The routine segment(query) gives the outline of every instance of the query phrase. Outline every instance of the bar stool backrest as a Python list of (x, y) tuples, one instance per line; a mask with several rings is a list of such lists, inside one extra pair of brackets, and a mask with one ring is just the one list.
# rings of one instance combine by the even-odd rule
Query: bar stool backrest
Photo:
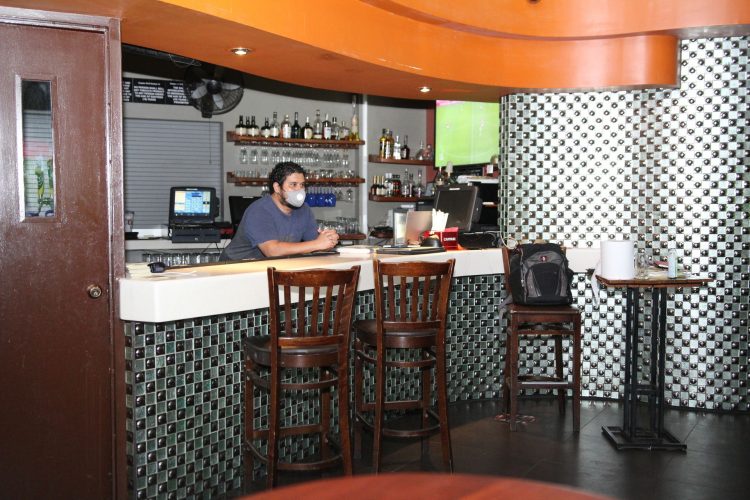
[[(271, 345), (281, 348), (321, 347), (335, 345), (349, 346), (354, 301), (359, 277), (360, 266), (355, 266), (348, 270), (315, 269), (299, 271), (278, 271), (272, 267), (268, 268), (269, 315), (271, 335)], [(272, 357), (276, 350), (272, 348)]]
[(414, 331), (438, 329), (440, 335), (444, 335), (450, 289), (454, 270), (455, 258), (444, 262), (411, 262), (389, 263), (374, 260), (374, 274), (377, 326), (379, 339), (386, 331)]

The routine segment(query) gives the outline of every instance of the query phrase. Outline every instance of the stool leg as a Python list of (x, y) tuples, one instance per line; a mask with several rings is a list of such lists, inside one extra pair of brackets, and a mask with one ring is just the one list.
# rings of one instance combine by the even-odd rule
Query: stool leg
[(355, 340), (354, 345), (354, 361), (355, 365), (354, 387), (355, 398), (354, 411), (354, 457), (358, 459), (362, 457), (362, 435), (363, 425), (359, 416), (363, 411), (363, 390), (364, 382), (362, 365), (363, 361), (358, 354), (362, 349), (362, 345), (359, 340)]
[[(331, 387), (327, 387), (320, 389), (320, 405), (321, 413), (319, 443), (322, 458), (326, 459), (330, 457), (331, 451), (329, 444), (331, 412)], [(329, 370), (324, 367), (320, 369), (321, 371), (321, 381), (330, 380), (331, 376)]]
[(517, 328), (516, 319), (512, 315), (509, 333), (510, 367), (509, 380), (509, 390), (510, 394), (509, 403), (509, 422), (511, 431), (517, 431), (518, 395), (518, 373), (519, 339), (515, 332)]
[(251, 376), (251, 372), (254, 368), (252, 362), (246, 354), (245, 369), (245, 392), (244, 396), (245, 402), (245, 416), (244, 420), (245, 426), (245, 433), (243, 446), (244, 452), (244, 472), (245, 478), (244, 483), (246, 492), (248, 492), (253, 479), (254, 469), (254, 455), (249, 447), (253, 440), (254, 426), (254, 384)]
[(503, 413), (508, 414), (510, 411), (510, 390), (509, 386), (510, 368), (510, 361), (511, 357), (510, 350), (511, 342), (510, 338), (509, 329), (506, 334), (506, 351), (502, 379), (503, 401)]
[[(555, 363), (556, 376), (560, 381), (564, 380), (563, 361), (562, 337), (558, 335), (554, 337)], [(557, 390), (557, 394), (559, 410), (560, 415), (564, 415), (565, 412), (567, 389), (561, 388)]]
[(344, 475), (353, 475), (352, 460), (352, 454), (350, 436), (350, 427), (349, 422), (350, 418), (349, 403), (349, 374), (348, 363), (346, 359), (349, 350), (345, 350), (340, 356), (340, 360), (337, 369), (338, 385), (339, 423), (341, 450), (344, 473)]
[(573, 386), (573, 418), (574, 432), (580, 432), (580, 417), (581, 395), (581, 321), (579, 316), (574, 322), (574, 335), (572, 340), (573, 344)]
[(382, 452), (381, 448), (384, 412), (386, 376), (384, 347), (381, 340), (377, 350), (377, 361), (375, 371), (376, 386), (375, 391), (375, 397), (373, 443), (373, 472), (377, 474), (380, 470)]
[(447, 382), (446, 365), (445, 340), (437, 346), (437, 357), (436, 370), (437, 388), (438, 410), (440, 421), (440, 427), (442, 446), (442, 452), (444, 465), (447, 471), (453, 473), (453, 460), (448, 415), (447, 402)]
[(270, 377), (269, 414), (269, 425), (267, 461), (267, 487), (272, 488), (276, 486), (277, 480), (276, 474), (277, 470), (278, 452), (279, 416), (280, 396), (280, 368), (272, 367)]
[[(422, 429), (429, 427), (429, 415), (428, 411), (431, 405), (431, 386), (432, 382), (431, 375), (431, 367), (423, 367), (421, 370), (422, 396), (421, 410), (422, 416)], [(429, 438), (423, 437), (421, 439), (422, 454), (425, 455), (429, 452)], [(424, 358), (430, 357), (428, 353), (425, 349), (422, 354)]]

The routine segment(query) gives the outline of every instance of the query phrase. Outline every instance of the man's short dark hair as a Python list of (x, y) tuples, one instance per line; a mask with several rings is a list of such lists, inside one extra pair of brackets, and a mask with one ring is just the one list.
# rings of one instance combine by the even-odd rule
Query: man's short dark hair
[(304, 169), (298, 164), (294, 162), (281, 162), (274, 167), (269, 175), (269, 187), (270, 193), (274, 192), (273, 184), (276, 183), (281, 187), (288, 176), (296, 173), (305, 175)]

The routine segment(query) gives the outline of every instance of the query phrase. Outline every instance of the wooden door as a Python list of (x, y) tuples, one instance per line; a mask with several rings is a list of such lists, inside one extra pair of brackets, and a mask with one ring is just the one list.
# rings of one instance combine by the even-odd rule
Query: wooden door
[[(107, 30), (65, 29), (20, 24), (0, 14), (0, 249), (0, 490), (5, 498), (110, 498), (114, 494), (113, 342), (111, 230), (113, 207), (109, 194), (110, 154), (108, 41)], [(44, 14), (37, 12), (35, 22), (44, 21)], [(47, 119), (48, 137), (43, 137)]]

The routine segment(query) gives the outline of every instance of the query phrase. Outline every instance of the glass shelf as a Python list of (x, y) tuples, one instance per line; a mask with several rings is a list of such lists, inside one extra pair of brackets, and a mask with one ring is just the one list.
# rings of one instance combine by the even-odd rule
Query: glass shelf
[(378, 202), (409, 202), (426, 201), (430, 201), (434, 198), (430, 197), (418, 197), (396, 196), (381, 196), (369, 194), (367, 198), (371, 201)]
[[(307, 177), (305, 182), (309, 185), (354, 185), (361, 184), (366, 181), (362, 178), (357, 177), (335, 178), (311, 178)], [(236, 176), (234, 172), (226, 172), (227, 182), (240, 186), (264, 186), (268, 184), (268, 177), (248, 177)]]

